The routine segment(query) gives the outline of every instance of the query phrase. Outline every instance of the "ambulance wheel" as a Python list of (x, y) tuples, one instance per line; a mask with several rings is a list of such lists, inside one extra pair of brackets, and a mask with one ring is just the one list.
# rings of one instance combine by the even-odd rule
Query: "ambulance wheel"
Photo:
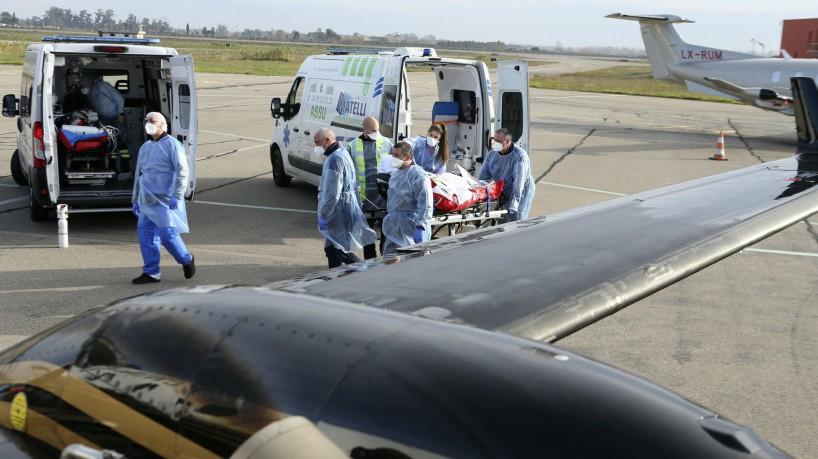
[(272, 172), (275, 184), (280, 187), (287, 187), (291, 182), (291, 177), (287, 175), (284, 169), (281, 153), (278, 147), (274, 146), (271, 150), (271, 154)]
[(28, 185), (27, 180), (23, 172), (21, 164), (19, 160), (19, 151), (15, 150), (11, 158), (11, 162), (10, 166), (11, 170), (11, 174), (15, 182), (19, 185), (24, 186)]
[(43, 207), (37, 203), (33, 197), (34, 192), (32, 188), (30, 188), (30, 216), (33, 221), (44, 221), (48, 220), (49, 214), (49, 209)]

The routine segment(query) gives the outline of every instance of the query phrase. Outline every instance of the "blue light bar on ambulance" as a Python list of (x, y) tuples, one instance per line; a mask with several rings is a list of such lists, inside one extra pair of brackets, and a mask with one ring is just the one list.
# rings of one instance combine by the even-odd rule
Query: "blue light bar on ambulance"
[(395, 52), (395, 55), (403, 56), (416, 57), (425, 57), (436, 58), (437, 56), (436, 52), (434, 48), (407, 47), (398, 48)]
[(58, 35), (51, 37), (42, 37), (42, 41), (47, 42), (60, 42), (83, 43), (92, 43), (127, 44), (136, 44), (140, 45), (149, 44), (156, 44), (160, 43), (160, 39), (154, 38), (116, 37), (100, 37), (78, 36), (72, 36)]

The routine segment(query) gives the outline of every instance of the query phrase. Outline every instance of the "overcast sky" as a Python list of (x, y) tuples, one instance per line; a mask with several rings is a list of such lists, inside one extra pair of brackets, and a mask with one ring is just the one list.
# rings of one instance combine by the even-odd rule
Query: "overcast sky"
[[(693, 1), (631, 1), (603, 2), (587, 0), (415, 0), (408, 1), (332, 0), (226, 0), (213, 7), (201, 0), (175, 0), (168, 2), (139, 2), (119, 0), (97, 1), (75, 0), (67, 2), (24, 0), (3, 2), (0, 11), (7, 11), (23, 18), (40, 16), (52, 6), (70, 9), (75, 13), (85, 9), (92, 13), (99, 9), (113, 9), (116, 20), (124, 20), (131, 12), (139, 18), (160, 19), (175, 27), (184, 28), (186, 23), (197, 29), (223, 24), (231, 31), (250, 29), (277, 29), (306, 32), (330, 28), (341, 34), (383, 35), (395, 32), (434, 36), (439, 39), (489, 41), (546, 46), (560, 44), (565, 47), (606, 46), (644, 48), (637, 23), (603, 18), (608, 14), (616, 12), (635, 15), (654, 14), (674, 14), (696, 22), (676, 25), (684, 40), (692, 43), (737, 51), (753, 51), (752, 38), (764, 44), (768, 52), (780, 49), (782, 20), (818, 17), (818, 10), (812, 2), (783, 0), (751, 1), (747, 0)], [(400, 5), (411, 5), (409, 11)]]

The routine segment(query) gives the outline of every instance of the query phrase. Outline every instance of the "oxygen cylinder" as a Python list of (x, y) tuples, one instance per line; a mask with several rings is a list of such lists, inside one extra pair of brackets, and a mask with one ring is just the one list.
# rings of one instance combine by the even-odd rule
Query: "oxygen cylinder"
[(462, 167), (468, 171), (471, 171), (473, 167), (473, 159), (471, 153), (471, 149), (470, 147), (466, 147), (462, 162), (463, 163)]
[(67, 204), (59, 204), (57, 207), (57, 214), (58, 236), (58, 244), (59, 248), (66, 248), (69, 246), (68, 239), (68, 222), (67, 224), (68, 213)]

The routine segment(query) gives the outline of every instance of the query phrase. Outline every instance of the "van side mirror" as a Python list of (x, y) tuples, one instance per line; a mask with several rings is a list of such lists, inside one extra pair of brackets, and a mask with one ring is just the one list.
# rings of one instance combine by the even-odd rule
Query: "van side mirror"
[(14, 117), (18, 115), (19, 111), (17, 108), (17, 104), (18, 100), (14, 94), (8, 94), (3, 97), (2, 106), (2, 115), (6, 117)]
[(277, 119), (281, 117), (281, 103), (280, 98), (276, 97), (271, 100), (271, 113), (272, 117)]

